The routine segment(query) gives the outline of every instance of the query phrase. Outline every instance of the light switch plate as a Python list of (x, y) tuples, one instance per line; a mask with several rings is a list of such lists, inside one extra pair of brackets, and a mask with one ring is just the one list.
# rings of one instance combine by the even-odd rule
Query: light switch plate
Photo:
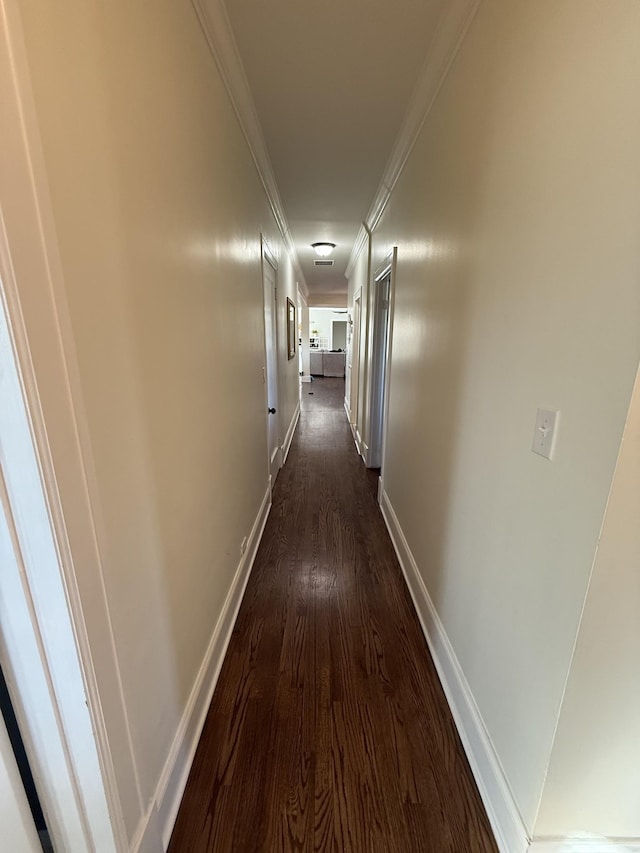
[(552, 457), (556, 438), (560, 413), (556, 410), (538, 409), (536, 419), (532, 451), (550, 460)]

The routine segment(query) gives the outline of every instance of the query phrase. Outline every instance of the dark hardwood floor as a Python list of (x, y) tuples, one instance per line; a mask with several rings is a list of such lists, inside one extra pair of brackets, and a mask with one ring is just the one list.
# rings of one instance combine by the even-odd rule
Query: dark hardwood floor
[(205, 725), (171, 841), (170, 853), (316, 851), (366, 853), (498, 853), (490, 827), (454, 726), (407, 589), (375, 499), (375, 479), (357, 456), (343, 408), (344, 380), (320, 379), (302, 387), (302, 416), (286, 465), (278, 475), (272, 508)]

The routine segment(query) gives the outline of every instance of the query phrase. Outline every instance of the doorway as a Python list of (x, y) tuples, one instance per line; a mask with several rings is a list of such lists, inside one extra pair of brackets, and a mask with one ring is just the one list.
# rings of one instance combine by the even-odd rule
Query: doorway
[(388, 368), (391, 344), (392, 302), (392, 277), (395, 264), (395, 248), (393, 252), (374, 275), (372, 301), (372, 320), (370, 392), (369, 401), (369, 447), (367, 457), (367, 468), (381, 468), (383, 460), (384, 439), (388, 393)]
[(265, 376), (267, 420), (268, 467), (272, 486), (282, 465), (282, 455), (278, 408), (278, 357), (277, 302), (276, 271), (277, 267), (275, 260), (263, 242), (263, 283), (264, 305), (265, 341)]
[(349, 385), (347, 397), (349, 409), (349, 418), (359, 454), (360, 449), (356, 433), (356, 429), (358, 421), (358, 404), (360, 357), (361, 292), (359, 290), (354, 299), (354, 310), (351, 337), (348, 349), (348, 369)]
[(347, 345), (347, 321), (336, 321), (334, 320), (332, 324), (332, 349), (335, 350), (346, 351)]

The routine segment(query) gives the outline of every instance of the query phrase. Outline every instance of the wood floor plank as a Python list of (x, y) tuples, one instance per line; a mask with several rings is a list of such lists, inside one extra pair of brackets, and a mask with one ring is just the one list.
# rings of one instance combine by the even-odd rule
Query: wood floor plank
[(324, 378), (303, 387), (302, 414), (288, 460), (276, 482), (272, 508), (203, 731), (169, 847), (175, 853), (498, 853), (494, 839), (376, 501), (377, 476), (362, 467), (343, 412), (344, 381)]

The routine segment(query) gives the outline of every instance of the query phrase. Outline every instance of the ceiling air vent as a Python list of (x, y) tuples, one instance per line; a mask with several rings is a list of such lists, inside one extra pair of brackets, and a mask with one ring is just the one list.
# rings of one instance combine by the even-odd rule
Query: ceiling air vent
[(334, 265), (334, 259), (314, 259), (314, 265), (318, 267), (329, 267)]

